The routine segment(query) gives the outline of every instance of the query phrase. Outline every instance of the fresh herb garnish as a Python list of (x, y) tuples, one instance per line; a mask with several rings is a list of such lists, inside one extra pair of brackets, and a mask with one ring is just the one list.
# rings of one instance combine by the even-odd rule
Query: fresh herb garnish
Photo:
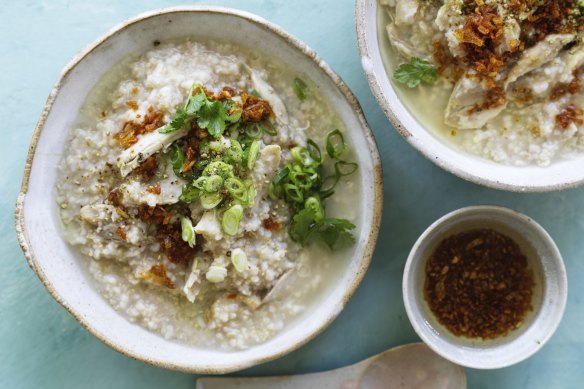
[(401, 64), (395, 71), (393, 76), (395, 80), (405, 84), (410, 88), (415, 88), (421, 83), (430, 84), (434, 83), (438, 77), (438, 72), (435, 66), (431, 63), (420, 58), (412, 57), (409, 63)]
[(323, 178), (323, 165), (325, 161), (317, 143), (309, 139), (306, 147), (296, 146), (291, 151), (293, 162), (285, 166), (277, 173), (269, 187), (269, 194), (272, 199), (282, 199), (292, 207), (294, 214), (288, 231), (291, 238), (302, 245), (307, 245), (316, 240), (322, 241), (332, 249), (336, 249), (353, 244), (355, 240), (350, 231), (356, 227), (347, 220), (342, 219), (326, 218), (323, 200), (334, 193), (334, 188), (339, 181), (341, 177), (354, 173), (358, 167), (357, 163), (341, 160), (342, 155), (348, 148), (340, 131), (334, 130), (328, 134), (326, 147), (327, 153), (334, 167), (335, 174)]
[(300, 101), (304, 101), (306, 98), (306, 92), (307, 84), (301, 79), (297, 77), (294, 80), (293, 88), (295, 93), (297, 97)]
[(289, 233), (292, 239), (303, 245), (307, 245), (313, 240), (321, 240), (333, 250), (349, 246), (355, 243), (355, 239), (351, 232), (356, 226), (352, 223), (345, 219), (327, 218), (319, 220), (315, 210), (307, 207), (302, 210), (295, 215), (289, 229)]
[[(159, 132), (165, 134), (180, 130), (189, 122), (196, 119), (199, 127), (203, 129), (207, 129), (210, 135), (217, 139), (220, 138), (225, 130), (228, 117), (228, 107), (220, 101), (214, 101), (208, 98), (204, 90), (201, 86), (194, 86), (189, 94), (187, 101), (184, 106), (178, 109), (175, 118), (169, 123), (158, 129)], [(193, 95), (194, 90), (198, 92)], [(232, 120), (232, 116), (228, 118)]]

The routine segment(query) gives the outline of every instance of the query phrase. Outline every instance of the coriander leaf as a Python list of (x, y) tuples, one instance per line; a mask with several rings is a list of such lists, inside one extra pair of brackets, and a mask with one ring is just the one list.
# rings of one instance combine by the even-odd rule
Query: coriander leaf
[(185, 110), (188, 115), (193, 115), (197, 113), (203, 105), (207, 102), (207, 98), (204, 92), (200, 92), (193, 96), (189, 96), (189, 98), (185, 106)]
[(293, 240), (299, 243), (303, 246), (307, 244), (312, 234), (316, 229), (318, 225), (315, 220), (316, 216), (314, 210), (306, 208), (299, 212), (294, 216), (291, 224), (289, 228), (289, 234), (292, 239)]
[(349, 230), (355, 229), (355, 225), (345, 219), (327, 218), (322, 221), (318, 231), (319, 237), (333, 250), (349, 246), (355, 244), (355, 238)]
[(158, 129), (158, 133), (167, 134), (179, 130), (184, 126), (185, 122), (188, 118), (187, 112), (182, 107), (177, 110), (175, 118), (171, 122), (164, 126)]
[(413, 88), (417, 87), (420, 83), (431, 84), (437, 80), (438, 76), (438, 72), (435, 66), (431, 62), (414, 57), (407, 63), (401, 64), (396, 70), (393, 75), (394, 79), (402, 83), (405, 83), (408, 87)]
[(225, 122), (226, 118), (226, 110), (222, 103), (218, 101), (212, 102), (207, 101), (204, 105), (201, 106), (198, 112), (198, 117), (197, 124), (202, 128), (208, 130), (209, 134), (216, 138), (221, 137), (226, 126)]
[(261, 95), (259, 93), (256, 89), (252, 89), (249, 94), (256, 97), (261, 98)]
[(294, 79), (294, 83), (293, 88), (296, 95), (300, 101), (304, 101), (306, 97), (306, 93), (305, 91), (307, 87), (307, 84), (301, 79), (297, 77)]

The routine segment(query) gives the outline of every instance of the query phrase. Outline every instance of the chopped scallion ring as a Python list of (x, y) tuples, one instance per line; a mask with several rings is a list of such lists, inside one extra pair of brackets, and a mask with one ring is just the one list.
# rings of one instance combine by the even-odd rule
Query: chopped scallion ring
[(223, 184), (224, 181), (222, 177), (218, 175), (213, 175), (209, 177), (208, 176), (204, 184), (204, 188), (206, 192), (217, 192), (222, 188)]
[(222, 225), (223, 232), (229, 235), (235, 235), (238, 231), (241, 220), (243, 216), (243, 208), (240, 204), (236, 204), (224, 212), (222, 219), (221, 225)]
[(246, 201), (248, 196), (246, 187), (244, 183), (240, 179), (236, 178), (230, 178), (225, 181), (225, 187), (232, 197), (240, 201)]
[(292, 147), (291, 153), (294, 160), (300, 164), (304, 166), (308, 166), (313, 165), (314, 161), (311, 157), (309, 152), (308, 149), (307, 149), (303, 147), (297, 146), (293, 148)]
[(306, 93), (305, 91), (307, 87), (307, 85), (303, 80), (298, 77), (295, 77), (294, 82), (293, 88), (296, 95), (300, 101), (304, 101), (306, 97)]
[(247, 269), (248, 269), (249, 265), (248, 259), (246, 254), (245, 253), (242, 249), (237, 248), (232, 250), (231, 251), (231, 260), (233, 264), (235, 269), (239, 272), (241, 272)]
[(246, 128), (245, 131), (245, 135), (251, 139), (255, 139), (256, 140), (262, 138), (263, 134), (263, 127), (258, 123), (249, 123)]
[(314, 213), (314, 219), (316, 222), (320, 222), (324, 217), (324, 210), (322, 205), (320, 201), (317, 197), (312, 196), (308, 198), (307, 198), (304, 205), (306, 209), (311, 209)]
[(337, 129), (328, 134), (326, 140), (326, 149), (329, 156), (334, 159), (338, 159), (346, 149), (347, 147), (345, 143), (343, 134)]
[(296, 185), (290, 184), (289, 185), (288, 183), (283, 186), (287, 201), (292, 202), (303, 203), (304, 201), (304, 197), (302, 192)]
[(174, 170), (177, 171), (181, 169), (183, 167), (185, 159), (185, 155), (183, 150), (182, 149), (179, 145), (175, 143), (172, 147), (170, 152), (169, 153), (169, 161), (170, 161), (172, 165)]
[(250, 145), (248, 150), (247, 151), (247, 156), (246, 165), (249, 170), (252, 170), (254, 166), (258, 156), (259, 150), (259, 142), (255, 139)]
[(311, 158), (319, 165), (321, 164), (323, 160), (320, 148), (312, 139), (308, 139), (306, 148), (308, 151)]
[(345, 176), (353, 174), (358, 168), (358, 164), (353, 162), (337, 161), (335, 164), (335, 171), (338, 176)]
[(181, 217), (181, 221), (182, 237), (183, 241), (187, 242), (190, 247), (193, 248), (196, 242), (195, 241), (195, 237), (196, 237), (192, 223), (192, 221), (188, 218), (184, 216)]
[(209, 210), (214, 208), (220, 204), (223, 199), (223, 196), (219, 193), (203, 193), (205, 194), (201, 194), (200, 198), (201, 206), (205, 209)]
[(223, 282), (227, 274), (227, 269), (224, 267), (215, 265), (211, 265), (208, 270), (206, 274), (206, 278), (209, 282), (214, 283), (218, 283)]

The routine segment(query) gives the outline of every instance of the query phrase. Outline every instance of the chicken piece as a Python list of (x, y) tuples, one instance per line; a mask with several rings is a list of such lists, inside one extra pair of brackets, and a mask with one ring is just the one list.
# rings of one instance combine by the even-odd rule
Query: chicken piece
[(243, 63), (244, 68), (249, 72), (253, 88), (258, 92), (263, 99), (269, 102), (273, 112), (276, 116), (276, 120), (279, 124), (284, 126), (288, 124), (289, 120), (287, 110), (283, 102), (274, 90), (272, 86), (262, 79), (258, 73), (250, 67)]
[(395, 11), (395, 26), (410, 25), (416, 22), (415, 16), (418, 11), (419, 5), (417, 0), (396, 0)]
[(216, 216), (214, 211), (206, 211), (202, 217), (194, 228), (196, 233), (202, 235), (209, 241), (218, 241), (223, 239), (223, 235), (220, 223)]
[[(480, 106), (488, 99), (489, 85), (477, 77), (472, 77), (472, 72), (467, 72), (456, 84), (452, 93), (445, 111), (445, 124), (460, 129), (474, 129), (483, 127), (487, 122), (500, 114), (507, 107), (506, 103), (497, 105), (491, 108), (472, 110), (476, 106)], [(573, 40), (574, 34), (556, 34), (548, 36), (542, 41), (524, 52), (521, 57), (509, 72), (502, 86), (504, 92), (506, 92), (508, 85), (522, 76), (552, 60), (566, 44)]]
[(188, 131), (187, 129), (183, 129), (166, 134), (162, 134), (157, 130), (141, 135), (137, 143), (136, 143), (129, 148), (124, 150), (117, 159), (121, 175), (124, 177), (141, 164), (145, 160), (152, 155), (168, 147), (177, 140), (187, 135)]
[(270, 182), (278, 170), (281, 158), (281, 149), (279, 145), (266, 145), (261, 151), (260, 155), (257, 160), (252, 175), (252, 179), (254, 183), (254, 187), (257, 193), (261, 193), (266, 186), (266, 182)]
[[(127, 206), (135, 206), (146, 203), (151, 207), (158, 205), (171, 204), (177, 203), (182, 193), (182, 186), (187, 183), (175, 174), (170, 164), (168, 164), (163, 179), (153, 183), (147, 184), (134, 180), (121, 184), (118, 189), (122, 196), (123, 204)], [(161, 190), (159, 194), (152, 190), (153, 187), (157, 187)]]
[(117, 222), (120, 218), (114, 206), (106, 204), (92, 204), (83, 206), (80, 210), (80, 218), (91, 225), (96, 226), (102, 226), (113, 222)]
[(525, 51), (515, 65), (510, 71), (505, 81), (505, 87), (517, 80), (520, 77), (547, 63), (556, 57), (563, 47), (574, 40), (576, 34), (552, 34), (545, 37), (546, 38)]
[(184, 286), (183, 291), (188, 300), (192, 303), (194, 302), (200, 291), (202, 286), (202, 280), (201, 278), (202, 274), (202, 270), (198, 268), (198, 260), (196, 259), (192, 262), (191, 271), (188, 276)]

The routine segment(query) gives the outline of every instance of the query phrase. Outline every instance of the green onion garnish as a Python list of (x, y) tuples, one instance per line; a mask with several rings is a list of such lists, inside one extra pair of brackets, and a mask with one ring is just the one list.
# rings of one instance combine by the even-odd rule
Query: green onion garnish
[(293, 88), (295, 93), (299, 100), (304, 101), (306, 97), (306, 95), (305, 91), (307, 87), (306, 83), (301, 79), (297, 77), (294, 79), (294, 83)]
[(245, 253), (242, 249), (237, 248), (232, 250), (231, 251), (231, 260), (233, 264), (235, 269), (239, 272), (246, 270), (249, 266), (247, 255)]
[(183, 216), (182, 218), (181, 216), (181, 221), (182, 237), (183, 241), (187, 242), (190, 247), (193, 248), (195, 244), (195, 234), (192, 222), (189, 218)]
[(344, 138), (341, 132), (337, 129), (328, 134), (326, 140), (326, 149), (329, 156), (333, 159), (338, 159), (341, 155), (346, 149), (346, 145), (344, 141)]
[(208, 176), (205, 182), (204, 188), (206, 192), (217, 192), (222, 188), (223, 184), (224, 181), (222, 177), (218, 175), (213, 175), (209, 177)]
[(229, 193), (232, 197), (240, 201), (247, 201), (247, 189), (244, 183), (239, 179), (234, 177), (226, 180), (225, 183), (225, 188)]
[(200, 198), (201, 206), (205, 209), (209, 210), (214, 208), (218, 205), (220, 204), (223, 199), (223, 196), (219, 193), (203, 193), (205, 194), (201, 194)]
[(215, 265), (211, 265), (208, 270), (206, 274), (206, 278), (209, 282), (214, 283), (216, 283), (223, 282), (227, 274), (227, 269), (224, 267)]
[(250, 170), (252, 170), (256, 162), (259, 151), (259, 144), (257, 140), (254, 140), (250, 145), (248, 150), (247, 151), (246, 167)]
[(236, 204), (227, 210), (223, 215), (221, 224), (222, 226), (223, 232), (229, 235), (235, 235), (239, 228), (240, 222), (243, 216), (243, 208), (240, 204)]
[(337, 161), (335, 164), (335, 171), (338, 176), (346, 176), (352, 174), (358, 169), (358, 165), (357, 163), (341, 161)]

